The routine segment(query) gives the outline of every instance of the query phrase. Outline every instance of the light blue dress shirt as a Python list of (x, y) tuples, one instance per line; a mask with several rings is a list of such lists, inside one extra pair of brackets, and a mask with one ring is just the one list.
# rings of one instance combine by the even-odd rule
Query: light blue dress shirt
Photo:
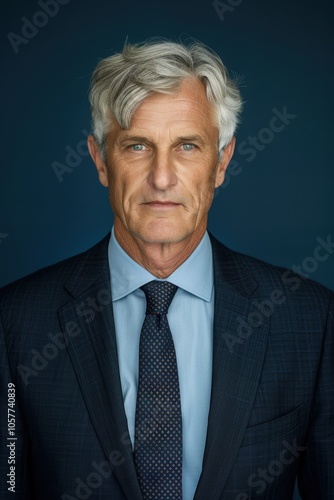
[[(168, 311), (168, 319), (174, 342), (178, 368), (181, 399), (183, 443), (183, 500), (192, 500), (194, 495), (202, 468), (202, 463), (206, 437), (211, 389), (214, 304), (214, 286), (211, 242), (206, 232), (203, 239), (186, 261), (166, 279), (179, 287)], [(144, 284), (157, 278), (133, 260), (122, 248), (117, 241), (112, 230), (108, 251), (114, 316), (121, 383), (125, 409), (130, 437), (133, 445), (135, 428), (135, 415), (138, 379), (139, 340), (146, 309), (146, 301), (144, 293), (140, 288)]]

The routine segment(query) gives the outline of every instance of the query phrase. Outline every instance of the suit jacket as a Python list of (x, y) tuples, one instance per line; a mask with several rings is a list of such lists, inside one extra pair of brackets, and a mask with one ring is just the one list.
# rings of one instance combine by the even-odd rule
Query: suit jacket
[[(334, 389), (333, 294), (322, 286), (305, 280), (292, 273), (229, 250), (212, 237), (214, 265), (215, 305), (212, 393), (202, 471), (194, 499), (245, 500), (251, 498), (291, 500), (297, 476), (302, 499), (334, 499)], [(116, 347), (107, 253), (108, 237), (84, 253), (37, 272), (6, 287), (0, 293), (1, 329), (1, 499), (11, 498), (45, 500), (61, 499), (66, 500), (81, 499), (138, 500), (142, 498), (136, 475), (123, 404)], [(8, 383), (15, 384), (15, 408), (11, 404), (10, 418), (15, 413), (15, 429), (8, 421), (7, 402), (13, 403), (13, 386), (8, 393)], [(15, 495), (9, 490), (15, 472)]]

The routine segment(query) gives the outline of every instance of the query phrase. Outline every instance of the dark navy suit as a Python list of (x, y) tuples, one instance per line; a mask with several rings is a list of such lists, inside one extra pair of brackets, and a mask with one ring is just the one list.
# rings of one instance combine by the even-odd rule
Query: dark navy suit
[[(295, 480), (299, 480), (300, 493), (303, 499), (334, 500), (334, 373), (333, 294), (325, 288), (286, 271), (229, 250), (211, 237), (214, 258), (215, 304), (212, 393), (203, 468), (194, 499), (244, 500), (248, 499), (287, 500), (292, 499)], [(71, 499), (139, 500), (141, 496), (136, 476), (123, 404), (117, 357), (107, 252), (109, 236), (88, 251), (33, 274), (2, 289), (0, 293), (1, 416), (1, 499), (13, 498), (42, 500)], [(7, 440), (7, 384), (16, 384), (16, 440)], [(16, 496), (7, 490), (9, 442), (15, 445)]]

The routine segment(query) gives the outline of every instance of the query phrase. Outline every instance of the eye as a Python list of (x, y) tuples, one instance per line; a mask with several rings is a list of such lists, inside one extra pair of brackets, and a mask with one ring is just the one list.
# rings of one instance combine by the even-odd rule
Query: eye
[(134, 151), (143, 151), (145, 149), (145, 145), (143, 144), (134, 144), (130, 146), (130, 150), (131, 149)]
[(194, 144), (186, 143), (184, 144), (182, 144), (181, 147), (184, 151), (193, 151), (191, 150), (195, 149), (195, 145)]

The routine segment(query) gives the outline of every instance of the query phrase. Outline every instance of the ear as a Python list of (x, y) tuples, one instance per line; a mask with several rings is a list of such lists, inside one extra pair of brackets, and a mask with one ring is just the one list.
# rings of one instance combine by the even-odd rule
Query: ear
[(95, 139), (92, 135), (89, 135), (87, 139), (87, 144), (90, 155), (96, 167), (101, 184), (105, 187), (108, 187), (108, 182), (107, 167), (103, 159), (101, 154), (100, 149)]
[(216, 179), (215, 186), (216, 188), (220, 186), (224, 181), (226, 170), (231, 159), (233, 155), (235, 146), (235, 141), (236, 143), (235, 137), (233, 137), (229, 144), (225, 147), (222, 153), (221, 159), (219, 160), (218, 167), (216, 175)]

